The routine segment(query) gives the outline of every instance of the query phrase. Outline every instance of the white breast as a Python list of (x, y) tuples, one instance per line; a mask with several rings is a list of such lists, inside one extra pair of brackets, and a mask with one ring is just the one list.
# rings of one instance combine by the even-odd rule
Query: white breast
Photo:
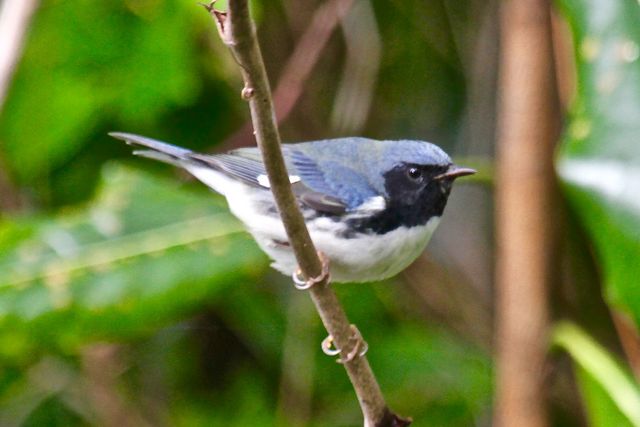
[[(439, 217), (433, 217), (427, 224), (410, 228), (402, 227), (381, 235), (358, 234), (349, 238), (341, 237), (344, 226), (327, 218), (321, 217), (308, 222), (308, 228), (316, 249), (322, 252), (329, 258), (330, 262), (332, 280), (336, 282), (362, 282), (380, 280), (396, 275), (407, 267), (423, 252), (439, 221)], [(263, 216), (261, 220), (250, 221), (249, 229), (262, 249), (275, 261), (271, 266), (289, 276), (297, 267), (297, 263), (293, 254), (289, 247), (278, 243), (287, 241), (282, 224), (277, 220)]]
[(394, 276), (403, 270), (410, 264), (423, 252), (439, 221), (439, 217), (433, 217), (425, 225), (408, 228), (401, 227), (382, 235), (369, 235), (361, 234), (349, 239), (338, 239), (326, 232), (320, 232), (312, 233), (312, 238), (317, 248), (328, 256), (331, 261), (331, 271), (334, 282), (358, 282), (378, 280)]

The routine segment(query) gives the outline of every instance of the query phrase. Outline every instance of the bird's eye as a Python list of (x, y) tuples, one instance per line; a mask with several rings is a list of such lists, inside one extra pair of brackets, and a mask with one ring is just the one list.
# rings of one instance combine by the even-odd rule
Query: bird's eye
[(415, 181), (419, 181), (423, 178), (422, 172), (419, 168), (413, 167), (412, 167), (407, 170), (407, 175), (411, 180)]

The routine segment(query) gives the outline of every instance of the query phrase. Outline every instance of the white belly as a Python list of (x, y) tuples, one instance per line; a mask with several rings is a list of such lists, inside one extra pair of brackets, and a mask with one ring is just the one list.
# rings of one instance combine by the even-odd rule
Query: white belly
[[(394, 276), (406, 268), (423, 252), (439, 221), (440, 217), (434, 217), (425, 225), (409, 228), (401, 227), (382, 235), (357, 234), (349, 238), (340, 237), (339, 231), (344, 229), (344, 225), (336, 223), (330, 219), (321, 217), (307, 223), (311, 238), (316, 248), (329, 258), (332, 281), (337, 282), (365, 282), (385, 279)], [(259, 245), (275, 262), (271, 266), (286, 275), (291, 275), (297, 268), (297, 263), (290, 247), (281, 243), (288, 241), (282, 223), (273, 217), (243, 215), (235, 209), (231, 210), (247, 225), (248, 229)]]
[(425, 225), (409, 228), (401, 227), (382, 235), (358, 235), (352, 238), (339, 240), (324, 233), (312, 234), (312, 239), (317, 248), (328, 256), (331, 261), (331, 272), (333, 280), (337, 282), (359, 282), (379, 280), (394, 276), (406, 268), (423, 252), (439, 221), (439, 217), (434, 217)]

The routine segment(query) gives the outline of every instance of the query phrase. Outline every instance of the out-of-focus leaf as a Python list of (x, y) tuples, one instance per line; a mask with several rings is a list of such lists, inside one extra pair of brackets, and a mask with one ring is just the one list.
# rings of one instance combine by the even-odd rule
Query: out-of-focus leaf
[(74, 345), (92, 339), (122, 337), (149, 330), (173, 320), (202, 305), (226, 285), (239, 285), (265, 270), (265, 259), (255, 245), (216, 197), (208, 192), (197, 194), (178, 189), (175, 183), (133, 172), (123, 167), (110, 166), (105, 169), (103, 190), (95, 203), (86, 210), (64, 214), (51, 220), (37, 220), (27, 224), (3, 224), (0, 232), (0, 302), (0, 352), (7, 354), (23, 354), (26, 347), (38, 342)]
[[(286, 308), (285, 304), (267, 290), (259, 289), (265, 286), (260, 286), (255, 291), (249, 293), (237, 287), (230, 289), (220, 296), (216, 310), (224, 321), (237, 335), (254, 355), (266, 365), (271, 366), (276, 366), (282, 350), (282, 343), (283, 339)], [(313, 307), (308, 308), (313, 311)]]
[[(47, 356), (28, 369), (23, 377), (14, 383), (0, 397), (0, 424), (4, 427), (21, 427), (27, 425), (37, 425), (38, 414), (46, 416), (46, 407), (51, 405), (46, 402), (62, 392), (74, 382), (79, 383), (81, 380), (76, 369), (68, 363), (58, 358)], [(60, 425), (51, 421), (45, 422), (40, 421), (42, 425)], [(49, 419), (58, 418), (56, 414), (49, 413)], [(68, 421), (66, 425), (77, 425)]]
[(602, 260), (606, 292), (609, 302), (627, 312), (640, 324), (640, 261), (640, 153), (640, 8), (636, 0), (591, 0), (587, 1), (569, 0), (557, 0), (573, 30), (578, 80), (578, 93), (572, 109), (571, 118), (559, 156), (558, 169), (571, 203), (592, 237), (598, 254)]
[(633, 425), (620, 411), (607, 392), (590, 374), (578, 365), (575, 371), (577, 380), (588, 415), (589, 421), (589, 425), (595, 427), (607, 427), (611, 426), (622, 427), (632, 427)]
[(43, 176), (72, 156), (88, 141), (88, 137), (101, 120), (120, 118), (120, 123), (146, 123), (172, 108), (192, 103), (197, 93), (199, 82), (197, 75), (194, 35), (207, 22), (206, 15), (193, 3), (178, 0), (101, 2), (81, 1), (48, 1), (43, 1), (32, 23), (24, 54), (17, 71), (0, 122), (0, 136), (7, 161), (21, 181), (26, 182)]
[(628, 425), (636, 427), (640, 426), (640, 387), (633, 382), (632, 378), (612, 356), (575, 325), (568, 323), (561, 323), (555, 327), (553, 342), (568, 352), (574, 360), (578, 367), (577, 371), (579, 381), (591, 423), (595, 427), (624, 426)]
[(228, 386), (226, 392), (230, 395), (235, 397), (232, 404), (228, 404), (225, 396), (212, 396), (208, 399), (199, 400), (194, 399), (177, 402), (173, 405), (170, 425), (181, 427), (225, 427), (230, 425), (264, 427), (274, 426), (273, 415), (273, 395), (259, 376), (255, 375), (252, 371), (247, 369), (246, 372), (240, 372), (235, 382)]
[(490, 399), (492, 388), (492, 372), (489, 356), (478, 349), (449, 333), (425, 330), (424, 325), (413, 327), (405, 327), (393, 334), (392, 338), (376, 344), (369, 342), (375, 348), (384, 349), (384, 354), (371, 355), (373, 365), (379, 373), (380, 381), (388, 392), (388, 398), (394, 408), (400, 413), (410, 414), (418, 419), (429, 420), (429, 425), (456, 426), (472, 425), (475, 420), (490, 412)]

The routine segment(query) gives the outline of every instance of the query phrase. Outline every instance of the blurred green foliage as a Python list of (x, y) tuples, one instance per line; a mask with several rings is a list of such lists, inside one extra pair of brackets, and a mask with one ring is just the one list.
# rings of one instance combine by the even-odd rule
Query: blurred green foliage
[[(559, 0), (558, 4), (570, 24), (573, 36), (578, 85), (563, 143), (559, 152), (558, 169), (570, 203), (589, 233), (601, 264), (606, 299), (614, 310), (622, 311), (640, 326), (640, 198), (640, 146), (637, 139), (640, 133), (640, 8), (634, 0), (611, 1), (601, 0), (586, 1)], [(590, 423), (594, 426), (640, 426), (640, 386), (613, 358), (580, 331), (566, 325), (559, 328), (556, 338), (575, 360), (578, 382), (583, 395)]]
[(193, 194), (180, 189), (170, 181), (137, 174), (125, 168), (111, 166), (104, 169), (103, 191), (91, 205), (80, 212), (69, 212), (50, 219), (28, 221), (6, 225), (0, 234), (0, 247), (4, 248), (0, 257), (0, 331), (10, 331), (8, 338), (0, 338), (0, 356), (24, 355), (31, 346), (57, 343), (67, 352), (90, 340), (122, 338), (137, 333), (151, 331), (189, 309), (202, 304), (215, 292), (221, 292), (227, 286), (243, 283), (260, 273), (266, 265), (264, 258), (221, 204), (213, 202), (210, 193)]
[[(57, 205), (85, 199), (96, 184), (98, 165), (115, 151), (104, 146), (106, 142), (105, 129), (116, 123), (123, 127), (154, 128), (176, 110), (193, 107), (203, 90), (202, 68), (207, 67), (198, 38), (209, 28), (208, 17), (198, 8), (177, 0), (169, 0), (160, 2), (131, 0), (93, 3), (86, 1), (44, 1), (33, 20), (23, 57), (16, 72), (0, 122), (0, 133), (5, 161), (17, 183), (31, 188), (37, 201)], [(216, 87), (212, 96), (220, 110), (235, 110), (225, 103), (229, 88)], [(229, 114), (217, 119), (215, 111), (208, 116), (210, 126), (229, 119)], [(203, 126), (193, 126), (195, 131)]]
[(12, 92), (1, 125), (5, 156), (11, 165), (21, 165), (13, 170), (21, 182), (28, 182), (56, 168), (90, 142), (90, 133), (106, 119), (105, 112), (125, 123), (149, 123), (173, 107), (192, 104), (199, 85), (192, 40), (198, 24), (202, 25), (204, 21), (195, 19), (195, 8), (182, 7), (177, 1), (167, 1), (159, 8), (151, 2), (65, 2), (43, 4), (33, 23), (28, 44), (12, 87)]
[(576, 374), (587, 409), (590, 423), (593, 427), (620, 426), (640, 426), (640, 387), (635, 382), (631, 374), (603, 348), (596, 343), (583, 331), (575, 325), (568, 323), (560, 323), (555, 327), (553, 342), (568, 352), (573, 358), (577, 364)]
[(594, 0), (586, 3), (569, 0), (559, 1), (573, 30), (578, 79), (578, 88), (559, 161), (559, 172), (566, 185), (567, 194), (590, 234), (603, 263), (604, 280), (608, 300), (618, 308), (629, 313), (640, 326), (640, 262), (640, 205), (638, 196), (640, 187), (640, 146), (637, 139), (640, 134), (640, 32), (640, 10), (636, 1), (628, 0), (614, 2)]

